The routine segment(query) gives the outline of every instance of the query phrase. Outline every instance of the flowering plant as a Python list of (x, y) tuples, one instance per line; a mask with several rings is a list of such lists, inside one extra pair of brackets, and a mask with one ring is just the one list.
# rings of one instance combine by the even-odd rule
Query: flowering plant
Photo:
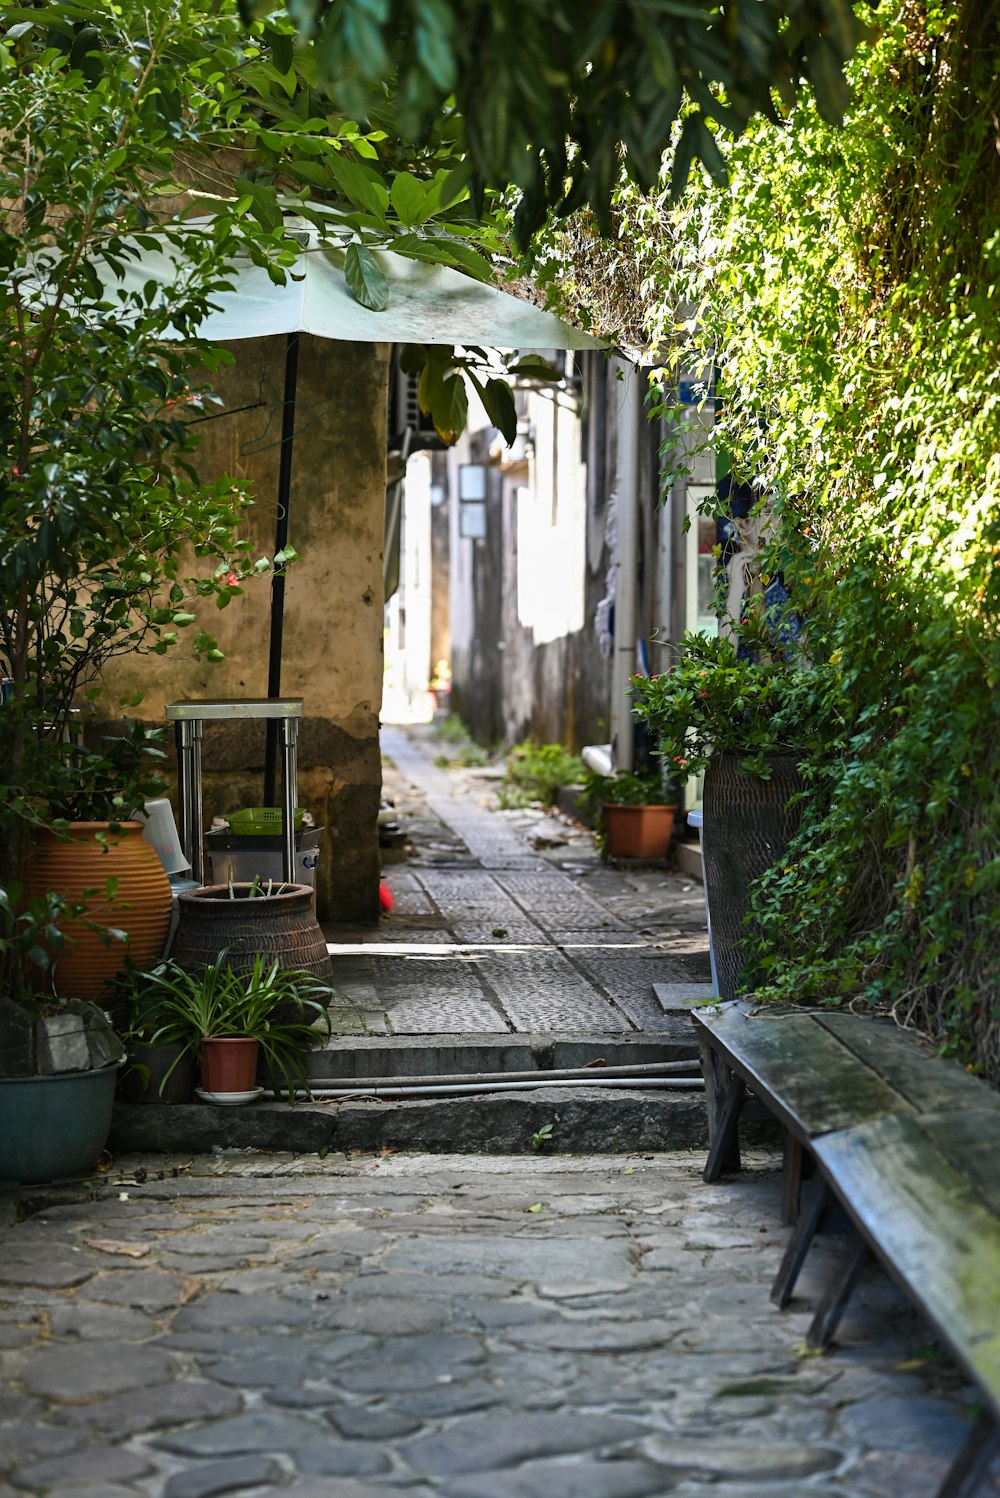
[(633, 677), (633, 714), (647, 727), (658, 754), (666, 763), (683, 764), (686, 777), (703, 773), (713, 755), (739, 754), (745, 772), (769, 778), (768, 756), (804, 752), (820, 741), (814, 709), (818, 682), (815, 668), (804, 660), (776, 652), (756, 661), (739, 657), (734, 640), (688, 632), (676, 646), (676, 660), (669, 670), (655, 677)]

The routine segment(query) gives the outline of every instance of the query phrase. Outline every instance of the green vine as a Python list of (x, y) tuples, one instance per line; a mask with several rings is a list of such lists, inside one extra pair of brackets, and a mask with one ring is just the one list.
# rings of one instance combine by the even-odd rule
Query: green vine
[[(814, 728), (801, 827), (791, 849), (756, 889), (746, 975), (760, 997), (876, 1006), (933, 1036), (942, 1048), (1000, 1081), (1000, 440), (1000, 80), (997, 0), (888, 0), (860, 17), (880, 29), (850, 66), (853, 102), (840, 132), (804, 102), (782, 124), (756, 124), (739, 141), (721, 142), (731, 181), (725, 192), (696, 180), (678, 209), (670, 209), (667, 190), (645, 197), (623, 182), (616, 197), (616, 246), (631, 245), (645, 339), (675, 371), (717, 369), (716, 440), (732, 457), (732, 472), (781, 504), (780, 570), (794, 605), (808, 616), (802, 648), (811, 668), (795, 678), (796, 709)], [(617, 280), (608, 294), (586, 270), (586, 224), (566, 248), (566, 278), (575, 297), (590, 296), (593, 324), (606, 330), (631, 326), (637, 311)]]
[(727, 396), (718, 429), (740, 472), (786, 495), (787, 585), (809, 596), (808, 649), (817, 664), (815, 721), (824, 721), (829, 740), (812, 757), (802, 828), (784, 861), (764, 878), (754, 900), (755, 933), (747, 939), (749, 975), (761, 997), (868, 1002), (932, 1033), (944, 1048), (1000, 1077), (1000, 1007), (997, 1002), (1000, 860), (1000, 703), (1000, 603), (997, 417), (1000, 337), (1000, 175), (995, 122), (1000, 109), (995, 8), (906, 0), (879, 16), (883, 33), (855, 62), (855, 105), (846, 131), (836, 134), (806, 107), (783, 129), (761, 128), (731, 149), (732, 190), (725, 197), (694, 190), (678, 215), (671, 252), (685, 295), (701, 309), (697, 345), (721, 367)]

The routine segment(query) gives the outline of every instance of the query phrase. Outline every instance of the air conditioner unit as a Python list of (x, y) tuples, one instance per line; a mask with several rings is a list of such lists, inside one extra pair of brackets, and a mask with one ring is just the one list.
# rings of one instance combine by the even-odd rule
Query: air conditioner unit
[(406, 374), (399, 369), (398, 358), (394, 355), (390, 390), (389, 429), (390, 447), (398, 445), (404, 432), (408, 430), (412, 433), (408, 448), (410, 452), (421, 450), (443, 450), (445, 446), (435, 429), (431, 418), (421, 411), (418, 398), (419, 374)]

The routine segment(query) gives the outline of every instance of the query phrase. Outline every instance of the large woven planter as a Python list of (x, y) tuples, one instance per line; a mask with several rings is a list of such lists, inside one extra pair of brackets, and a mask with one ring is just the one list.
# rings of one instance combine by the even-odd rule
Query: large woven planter
[(251, 884), (234, 883), (232, 899), (227, 885), (207, 886), (178, 895), (179, 920), (170, 955), (179, 966), (194, 972), (212, 963), (224, 949), (235, 972), (250, 973), (255, 955), (259, 953), (269, 962), (276, 958), (283, 969), (303, 969), (330, 983), (333, 977), (332, 965), (324, 936), (313, 911), (313, 890), (307, 885), (284, 885), (279, 893), (250, 896)]
[(717, 756), (712, 760), (705, 775), (703, 799), (702, 844), (705, 884), (717, 985), (722, 998), (731, 999), (740, 996), (739, 977), (744, 964), (741, 944), (751, 885), (779, 860), (800, 822), (800, 804), (789, 806), (789, 801), (804, 787), (794, 756), (775, 756), (771, 759), (772, 775), (767, 781), (742, 773), (739, 756)]
[[(114, 1010), (114, 981), (129, 959), (138, 968), (149, 966), (161, 957), (169, 931), (172, 906), (171, 884), (156, 852), (143, 835), (142, 822), (123, 822), (111, 833), (108, 823), (82, 822), (69, 825), (65, 839), (43, 830), (24, 866), (23, 889), (28, 897), (55, 891), (73, 901), (87, 901), (86, 916), (62, 927), (69, 938), (53, 974), (56, 990), (60, 995), (96, 1002)], [(127, 933), (127, 944), (114, 937), (102, 941), (101, 930), (117, 929)], [(106, 891), (110, 879), (117, 881), (110, 898)], [(97, 841), (97, 833), (107, 833), (107, 843)]]

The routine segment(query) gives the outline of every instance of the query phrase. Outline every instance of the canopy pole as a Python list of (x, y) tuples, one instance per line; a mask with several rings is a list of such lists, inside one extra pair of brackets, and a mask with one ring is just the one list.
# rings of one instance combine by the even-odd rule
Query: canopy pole
[[(279, 555), (288, 544), (293, 450), (298, 371), (299, 332), (292, 332), (287, 335), (286, 348), (274, 553)], [(280, 698), (285, 584), (285, 565), (275, 563), (271, 586), (271, 608), (267, 692), (269, 698)], [(264, 780), (264, 806), (276, 806), (276, 773), (278, 754), (278, 720), (268, 719), (266, 727), (266, 738)]]

